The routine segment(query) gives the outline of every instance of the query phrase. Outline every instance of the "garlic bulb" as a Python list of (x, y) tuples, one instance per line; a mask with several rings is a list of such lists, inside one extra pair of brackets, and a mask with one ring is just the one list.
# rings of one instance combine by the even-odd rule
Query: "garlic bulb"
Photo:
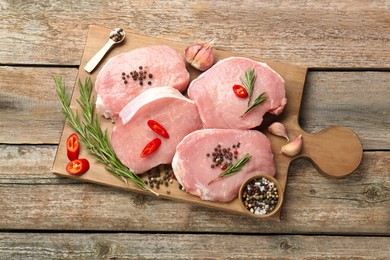
[(297, 136), (294, 140), (287, 144), (282, 147), (281, 150), (282, 153), (288, 156), (294, 156), (300, 153), (301, 149), (302, 149), (303, 145), (302, 135)]
[(269, 126), (268, 129), (271, 134), (278, 136), (284, 137), (289, 143), (289, 138), (287, 134), (287, 132), (283, 124), (279, 122), (275, 122)]
[(199, 44), (195, 44), (188, 46), (185, 50), (185, 58), (187, 62), (197, 69), (201, 71), (204, 71), (208, 69), (213, 65), (214, 61), (214, 53), (212, 45), (214, 40), (208, 43)]

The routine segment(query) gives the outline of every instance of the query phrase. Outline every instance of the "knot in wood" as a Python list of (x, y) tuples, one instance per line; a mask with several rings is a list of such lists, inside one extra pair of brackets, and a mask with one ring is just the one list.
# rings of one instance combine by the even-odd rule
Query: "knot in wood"
[(140, 208), (145, 207), (147, 200), (146, 196), (138, 194), (138, 195), (135, 196), (133, 200), (133, 205), (138, 208)]
[(382, 195), (382, 191), (381, 187), (380, 187), (376, 185), (368, 185), (370, 186), (366, 187), (363, 193), (364, 197), (367, 202), (377, 202), (381, 200)]
[(111, 251), (111, 249), (109, 245), (104, 242), (100, 242), (102, 241), (98, 242), (97, 242), (95, 246), (96, 250), (96, 255), (98, 258), (102, 257), (106, 257)]
[(293, 246), (293, 245), (289, 240), (285, 239), (281, 241), (279, 246), (281, 250), (282, 249), (284, 251), (286, 251), (292, 248)]

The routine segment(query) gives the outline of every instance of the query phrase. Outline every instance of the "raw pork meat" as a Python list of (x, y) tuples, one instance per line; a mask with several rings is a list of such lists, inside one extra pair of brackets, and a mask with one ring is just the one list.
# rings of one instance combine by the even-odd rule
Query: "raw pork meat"
[[(103, 115), (107, 118), (111, 118), (115, 120), (122, 108), (142, 92), (152, 87), (169, 86), (177, 89), (181, 92), (185, 90), (189, 82), (189, 75), (182, 57), (177, 51), (167, 46), (151, 46), (133, 50), (129, 52), (118, 55), (112, 58), (106, 63), (97, 76), (95, 87), (97, 93), (96, 108), (98, 113)], [(133, 80), (132, 76), (130, 72), (137, 72), (142, 71), (146, 71), (145, 78), (140, 86), (140, 80)], [(150, 79), (149, 74), (153, 74)], [(125, 75), (129, 75), (128, 79)]]
[[(191, 100), (185, 97), (176, 89), (169, 87), (150, 88), (143, 92), (123, 108), (116, 123), (111, 136), (112, 147), (120, 160), (133, 171), (137, 174), (141, 174), (158, 165), (171, 163), (174, 155), (177, 144), (188, 134), (202, 127), (195, 103)], [(145, 146), (155, 138), (161, 139), (161, 145), (156, 151), (145, 157), (141, 158), (140, 154)], [(148, 125), (148, 120), (153, 120), (162, 126), (168, 133), (170, 138), (166, 138), (153, 131)]]
[[(239, 188), (246, 179), (254, 175), (262, 173), (268, 174), (273, 176), (275, 173), (275, 167), (270, 143), (267, 137), (259, 131), (253, 130), (223, 129), (202, 129), (194, 132), (186, 136), (177, 146), (175, 155), (173, 159), (172, 166), (175, 175), (180, 184), (184, 187), (186, 191), (205, 200), (226, 202), (234, 199), (238, 194)], [(211, 180), (215, 179), (222, 171), (223, 163), (234, 163), (241, 159), (248, 152), (252, 157), (242, 168), (241, 170), (234, 175), (223, 177), (209, 184)], [(226, 149), (232, 153), (232, 160), (225, 158), (221, 165), (216, 166), (217, 162), (221, 162), (219, 149)], [(235, 154), (238, 158), (233, 158)]]
[[(251, 129), (261, 124), (264, 113), (269, 112), (277, 115), (282, 112), (287, 100), (285, 94), (285, 86), (284, 81), (281, 76), (264, 63), (256, 62), (247, 58), (237, 57), (232, 57), (220, 61), (193, 81), (188, 88), (188, 95), (197, 105), (203, 125), (207, 128)], [(266, 92), (267, 100), (248, 113), (243, 117), (241, 117), (248, 108), (248, 98), (240, 98), (231, 90), (235, 84), (242, 85), (240, 78), (245, 78), (245, 70), (255, 68), (256, 79), (253, 94), (251, 100), (252, 103), (261, 93)]]

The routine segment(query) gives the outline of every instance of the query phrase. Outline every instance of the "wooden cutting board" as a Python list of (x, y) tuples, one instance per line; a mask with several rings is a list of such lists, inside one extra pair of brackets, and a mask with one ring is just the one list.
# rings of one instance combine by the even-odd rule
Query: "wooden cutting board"
[[(299, 111), (307, 72), (307, 68), (278, 62), (260, 59), (254, 59), (266, 63), (281, 75), (286, 83), (286, 93), (288, 102), (282, 114), (277, 117), (266, 117), (262, 126), (258, 129), (264, 132), (271, 141), (276, 167), (276, 177), (285, 191), (289, 166), (292, 161), (298, 158), (305, 158), (311, 161), (318, 171), (330, 177), (343, 177), (353, 172), (361, 162), (362, 156), (362, 144), (354, 132), (346, 128), (338, 126), (330, 127), (318, 133), (306, 133), (299, 127)], [(99, 71), (108, 59), (116, 55), (136, 48), (153, 45), (168, 45), (182, 53), (189, 43), (179, 43), (157, 38), (132, 34), (127, 31), (125, 40), (109, 52), (100, 63), (98, 67), (90, 74), (83, 69), (86, 64), (106, 43), (111, 30), (94, 26), (90, 26), (87, 39), (78, 74), (78, 78), (83, 82), (89, 76), (94, 83)], [(74, 176), (67, 173), (65, 169), (68, 162), (66, 154), (66, 138), (75, 131), (66, 123), (65, 123), (53, 167), (53, 172), (58, 175), (79, 180), (113, 187), (155, 196), (151, 192), (142, 190), (132, 183), (126, 183), (107, 172), (102, 164), (97, 161), (82, 148), (80, 156), (90, 159), (91, 168), (87, 173), (81, 176)], [(199, 198), (179, 189), (179, 184), (175, 181), (167, 187), (161, 185), (159, 189), (154, 188), (160, 197), (198, 205), (229, 212), (245, 214), (237, 199), (227, 203), (203, 201)], [(290, 139), (294, 139), (297, 135), (302, 135), (304, 144), (301, 153), (294, 157), (289, 157), (280, 153), (281, 147), (286, 144), (286, 139), (268, 134), (267, 125), (273, 121), (282, 122), (286, 127)], [(71, 109), (80, 110), (76, 101), (79, 97), (79, 89), (76, 81), (71, 101)], [(215, 53), (216, 61), (233, 56), (242, 56), (237, 53), (235, 54), (216, 49)], [(110, 132), (113, 127), (111, 121), (100, 118), (101, 126)], [(198, 76), (200, 72), (187, 65), (192, 80)], [(268, 219), (280, 220), (280, 211)], [(142, 178), (147, 179), (146, 173)]]

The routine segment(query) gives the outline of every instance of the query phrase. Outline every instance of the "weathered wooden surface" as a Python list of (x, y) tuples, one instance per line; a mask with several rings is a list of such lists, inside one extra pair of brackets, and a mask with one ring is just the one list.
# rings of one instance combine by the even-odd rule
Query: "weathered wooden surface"
[(0, 66), (0, 143), (7, 143), (14, 144), (18, 143), (39, 144), (58, 144), (65, 119), (61, 111), (61, 106), (58, 101), (54, 83), (52, 77), (56, 75), (63, 75), (68, 87), (68, 94), (71, 94), (77, 73), (77, 69), (67, 68), (27, 67), (20, 67)]
[(92, 3), (88, 1), (13, 1), (1, 0), (0, 5), (2, 20), (0, 28), (0, 48), (2, 52), (0, 63), (7, 64), (53, 64), (78, 65), (86, 39), (84, 34), (88, 29), (88, 25), (92, 24), (112, 28), (123, 26), (130, 28), (135, 33), (161, 37), (176, 41), (189, 42), (217, 38), (216, 45), (224, 49), (253, 56), (313, 67), (335, 67), (352, 68), (361, 67), (390, 68), (390, 55), (388, 48), (390, 41), (389, 12), (390, 8), (387, 1), (298, 1), (243, 1), (236, 0), (227, 2), (223, 0), (213, 1), (130, 1), (96, 1)]
[(24, 259), (29, 256), (38, 259), (89, 259), (93, 258), (104, 259), (157, 259), (253, 259), (304, 259), (324, 259), (387, 259), (390, 254), (390, 247), (388, 247), (388, 239), (383, 237), (373, 237), (368, 239), (364, 237), (347, 237), (307, 236), (300, 235), (292, 236), (281, 235), (273, 236), (216, 235), (212, 234), (153, 234), (131, 233), (81, 234), (57, 233), (33, 233), (29, 234), (17, 233), (5, 233), (0, 238), (0, 256), (11, 259)]
[(312, 234), (325, 233), (342, 235), (353, 234), (375, 234), (388, 235), (390, 231), (390, 184), (388, 180), (388, 174), (390, 170), (390, 156), (388, 152), (366, 152), (362, 163), (357, 172), (341, 180), (327, 179), (318, 173), (308, 162), (301, 160), (294, 162), (290, 169), (284, 205), (282, 211), (281, 222), (266, 222), (239, 215), (231, 214), (156, 198), (152, 196), (140, 195), (129, 192), (75, 181), (57, 177), (51, 173), (51, 163), (54, 159), (56, 146), (2, 145), (0, 149), (2, 155), (0, 159), (0, 198), (4, 202), (0, 204), (0, 229), (31, 230), (61, 230), (140, 231), (144, 230), (153, 231), (254, 233), (308, 233)]
[(350, 128), (354, 130), (362, 141), (364, 149), (371, 150), (390, 150), (390, 89), (389, 85), (390, 79), (390, 72), (380, 71), (368, 71), (360, 72), (344, 71), (330, 72), (312, 71), (307, 78), (303, 100), (301, 107), (301, 125), (306, 131), (313, 132), (317, 132), (331, 125), (342, 125)]
[[(390, 87), (390, 5), (388, 1), (214, 1), (133, 1), (129, 2), (85, 1), (18, 1), (0, 0), (0, 258), (8, 259), (83, 258), (178, 258), (213, 259), (217, 258), (314, 259), (324, 258), (387, 259), (390, 254), (388, 245), (390, 241), (390, 151)], [(64, 122), (51, 77), (57, 73), (65, 76), (69, 95), (72, 91), (90, 23), (111, 28), (119, 26), (130, 28), (132, 32), (187, 43), (216, 39), (216, 47), (250, 56), (317, 68), (308, 73), (303, 99), (300, 122), (304, 130), (316, 132), (330, 125), (342, 125), (353, 129), (361, 139), (365, 150), (362, 164), (355, 173), (342, 180), (328, 179), (318, 173), (308, 162), (301, 160), (294, 162), (290, 169), (284, 205), (280, 223), (267, 223), (254, 219), (189, 205), (57, 177), (50, 172)]]
[[(390, 72), (382, 71), (309, 71), (306, 82), (301, 108), (301, 127), (308, 132), (316, 132), (332, 125), (342, 125), (350, 128), (356, 132), (362, 141), (364, 149), (373, 150), (381, 150), (390, 149), (390, 104), (389, 100), (390, 94), (389, 84), (390, 80)], [(0, 143), (32, 143), (37, 144), (41, 143), (52, 144), (58, 143), (61, 134), (64, 118), (61, 113), (61, 108), (56, 95), (52, 75), (64, 75), (69, 95), (77, 78), (77, 69), (65, 68), (34, 68), (2, 66), (0, 70), (0, 119)], [(9, 128), (15, 132), (13, 139), (9, 138)], [(24, 134), (28, 128), (30, 134)]]

